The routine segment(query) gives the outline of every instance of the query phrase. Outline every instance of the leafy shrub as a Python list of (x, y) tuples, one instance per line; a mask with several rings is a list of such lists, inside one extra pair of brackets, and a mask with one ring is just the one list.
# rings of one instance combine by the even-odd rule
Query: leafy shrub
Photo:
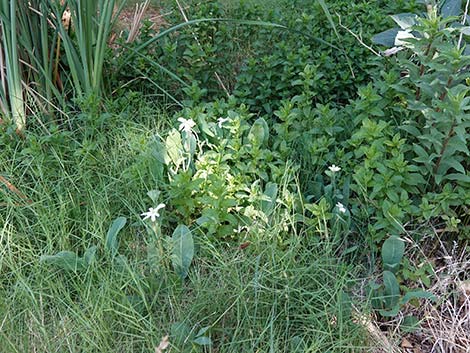
[(300, 202), (295, 200), (295, 173), (297, 169), (288, 156), (282, 154), (279, 148), (269, 148), (277, 141), (282, 140), (272, 130), (264, 119), (260, 118), (252, 122), (252, 116), (245, 106), (236, 107), (234, 102), (217, 101), (217, 102), (183, 110), (178, 120), (179, 129), (171, 129), (165, 138), (156, 137), (149, 143), (147, 155), (152, 155), (158, 181), (158, 190), (171, 212), (170, 223), (193, 225), (209, 236), (221, 239), (237, 238), (243, 230), (254, 228), (261, 232), (269, 226), (274, 226), (274, 209), (284, 209), (288, 212), (293, 212), (301, 206)]
[[(383, 16), (389, 11), (402, 10), (413, 11), (416, 7), (414, 2), (397, 1), (393, 3), (378, 1), (373, 3), (341, 1), (328, 4), (333, 20), (334, 27), (318, 2), (299, 0), (281, 3), (280, 7), (273, 9), (254, 2), (241, 1), (226, 7), (214, 0), (194, 4), (189, 8), (187, 16), (191, 19), (202, 18), (231, 18), (239, 20), (261, 20), (284, 25), (288, 30), (236, 24), (236, 22), (206, 22), (182, 29), (176, 34), (143, 51), (137, 61), (117, 73), (116, 80), (127, 86), (128, 81), (141, 76), (148, 78), (148, 84), (137, 83), (142, 90), (153, 91), (157, 88), (165, 90), (180, 100), (189, 82), (204, 88), (203, 98), (209, 100), (226, 96), (225, 89), (250, 107), (253, 111), (271, 113), (278, 108), (280, 101), (302, 93), (302, 85), (295, 83), (300, 79), (299, 75), (308, 64), (318, 72), (311, 79), (311, 87), (314, 92), (312, 103), (347, 103), (348, 99), (354, 96), (358, 86), (368, 80), (375, 63), (369, 51), (357, 43), (356, 39), (339, 25), (335, 13), (341, 16), (342, 25), (365, 37), (385, 27), (390, 21)], [(147, 26), (136, 46), (155, 35), (154, 31)], [(176, 9), (169, 22), (179, 23), (184, 21)], [(127, 54), (125, 49), (117, 60), (126, 60)], [(186, 85), (167, 72), (175, 73)]]

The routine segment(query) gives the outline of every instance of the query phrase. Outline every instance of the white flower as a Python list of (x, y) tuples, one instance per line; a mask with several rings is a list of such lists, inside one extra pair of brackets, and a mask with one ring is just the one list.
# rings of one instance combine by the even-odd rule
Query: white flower
[(224, 123), (230, 121), (230, 118), (220, 118), (216, 121), (218, 121), (218, 127), (221, 128), (222, 128)]
[(404, 49), (404, 47), (393, 47), (391, 48), (386, 50), (381, 53), (385, 56), (391, 56), (395, 54)]
[(347, 211), (345, 207), (342, 203), (338, 202), (336, 205), (337, 209), (338, 207), (339, 212), (343, 213), (347, 213), (345, 212)]
[(415, 38), (411, 32), (409, 31), (398, 31), (398, 32), (395, 38), (395, 42), (394, 45), (396, 46), (400, 46), (408, 44), (406, 43), (408, 42), (402, 40), (405, 39)]
[(149, 208), (149, 211), (147, 212), (142, 213), (141, 216), (144, 217), (143, 220), (150, 218), (152, 222), (155, 222), (157, 217), (158, 218), (160, 217), (159, 210), (164, 208), (165, 206), (165, 204), (161, 203), (155, 208)]
[(191, 132), (193, 128), (196, 124), (195, 123), (192, 119), (186, 119), (182, 117), (181, 117), (177, 119), (180, 123), (179, 128), (180, 131)]
[(333, 165), (330, 166), (329, 169), (331, 172), (335, 173), (340, 171), (341, 169), (341, 167), (337, 166), (333, 164)]

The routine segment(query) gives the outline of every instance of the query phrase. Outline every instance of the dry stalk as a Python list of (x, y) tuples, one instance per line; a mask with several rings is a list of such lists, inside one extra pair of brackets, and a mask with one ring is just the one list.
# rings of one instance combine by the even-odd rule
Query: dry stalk
[(375, 55), (380, 57), (381, 55), (370, 46), (365, 43), (362, 38), (362, 36), (355, 33), (348, 28), (342, 24), (341, 20), (341, 16), (338, 14), (336, 14), (338, 18), (339, 24), (340, 27), (344, 29), (354, 37), (359, 43), (370, 51)]
[(391, 342), (388, 338), (372, 320), (369, 316), (360, 312), (356, 307), (353, 307), (352, 315), (355, 322), (365, 329), (369, 336), (375, 349), (379, 349), (375, 353), (403, 353), (403, 351), (396, 345)]
[(126, 43), (132, 43), (136, 39), (138, 35), (140, 30), (143, 17), (150, 3), (150, 0), (146, 0), (145, 2), (140, 4), (136, 4), (136, 7), (133, 19)]

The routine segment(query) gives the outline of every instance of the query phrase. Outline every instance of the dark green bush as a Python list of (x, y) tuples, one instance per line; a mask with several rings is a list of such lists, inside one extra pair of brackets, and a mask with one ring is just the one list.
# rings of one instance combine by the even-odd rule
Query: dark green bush
[[(236, 22), (209, 22), (187, 27), (147, 48), (139, 57), (117, 73), (115, 78), (121, 85), (143, 75), (149, 79), (146, 83), (136, 82), (134, 86), (152, 93), (157, 86), (183, 101), (185, 87), (166, 72), (157, 68), (151, 61), (174, 73), (189, 85), (196, 84), (204, 89), (204, 99), (209, 100), (226, 96), (225, 89), (250, 107), (252, 111), (272, 113), (279, 105), (280, 101), (302, 93), (303, 86), (296, 83), (307, 64), (318, 72), (312, 77), (311, 87), (314, 91), (312, 103), (345, 103), (355, 95), (358, 86), (367, 81), (375, 66), (375, 60), (369, 50), (359, 44), (355, 38), (339, 25), (339, 16), (344, 26), (361, 36), (367, 42), (370, 37), (392, 23), (385, 15), (400, 10), (416, 10), (415, 2), (396, 1), (391, 4), (387, 1), (338, 1), (327, 4), (335, 25), (331, 25), (323, 9), (318, 2), (299, 0), (284, 2), (270, 8), (253, 2), (241, 1), (226, 7), (218, 1), (211, 0), (201, 3), (196, 3), (189, 7), (187, 16), (191, 19), (202, 18), (229, 18), (237, 20), (260, 20), (285, 25), (287, 30), (275, 29), (268, 27), (237, 24)], [(155, 35), (148, 26), (143, 29), (143, 35), (134, 47)], [(169, 22), (179, 23), (184, 21), (175, 8)], [(135, 54), (125, 48), (117, 61), (126, 60), (128, 55)]]

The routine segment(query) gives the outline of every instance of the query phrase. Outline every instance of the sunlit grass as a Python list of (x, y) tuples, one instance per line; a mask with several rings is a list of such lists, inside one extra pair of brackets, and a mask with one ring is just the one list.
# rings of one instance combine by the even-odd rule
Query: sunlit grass
[[(361, 332), (347, 316), (342, 295), (352, 283), (352, 268), (338, 263), (327, 244), (307, 234), (296, 234), (281, 248), (274, 240), (282, 230), (274, 226), (243, 250), (236, 245), (219, 244), (202, 236), (197, 239), (197, 253), (188, 278), (183, 284), (169, 271), (152, 272), (147, 263), (144, 238), (133, 224), (140, 222), (140, 213), (146, 209), (145, 192), (154, 187), (153, 180), (140, 163), (142, 147), (148, 137), (165, 126), (154, 127), (155, 116), (150, 116), (144, 124), (116, 117), (107, 124), (108, 136), (94, 136), (97, 146), (88, 150), (84, 140), (67, 137), (60, 143), (42, 145), (43, 153), (34, 157), (15, 155), (14, 149), (0, 157), (0, 169), (9, 179), (31, 199), (31, 205), (15, 206), (7, 192), (2, 193), (2, 200), (10, 204), (2, 207), (0, 214), (0, 238), (2, 245), (0, 256), (0, 351), (5, 352), (54, 351), (81, 352), (153, 352), (163, 336), (171, 333), (171, 324), (182, 321), (195, 330), (209, 325), (213, 346), (206, 351), (230, 352), (279, 351), (300, 352), (352, 352), (361, 342)], [(40, 263), (39, 256), (69, 249), (80, 254), (92, 243), (98, 246), (98, 261), (87, 271), (73, 274)], [(129, 218), (129, 226), (123, 231), (120, 252), (129, 260), (126, 268), (110, 264), (103, 255), (104, 237), (111, 222), (117, 215)], [(173, 351), (180, 352), (181, 346), (173, 346)], [(23, 150), (31, 146), (21, 141)], [(160, 123), (168, 119), (160, 116)]]

